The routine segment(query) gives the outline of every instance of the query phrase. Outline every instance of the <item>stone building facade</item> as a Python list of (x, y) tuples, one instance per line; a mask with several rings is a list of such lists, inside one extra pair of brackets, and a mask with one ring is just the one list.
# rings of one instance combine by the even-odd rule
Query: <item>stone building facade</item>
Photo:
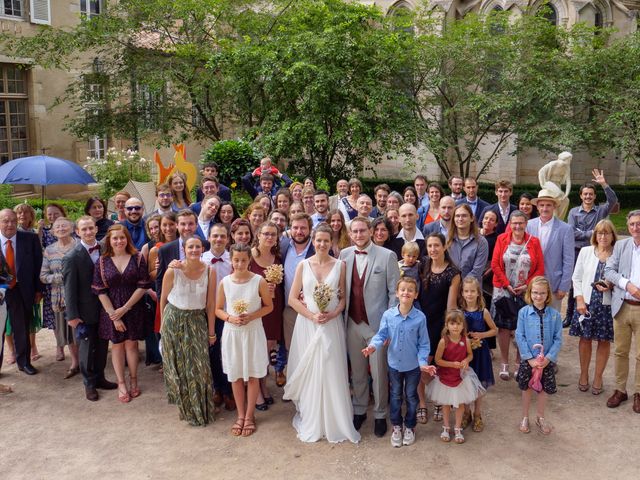
[[(51, 108), (57, 98), (61, 96), (71, 81), (87, 73), (85, 65), (92, 65), (92, 58), (86, 58), (83, 67), (70, 72), (41, 68), (28, 59), (10, 58), (0, 52), (0, 162), (4, 163), (18, 157), (43, 153), (83, 163), (87, 156), (100, 156), (108, 147), (125, 148), (131, 145), (129, 141), (110, 138), (79, 139), (64, 130), (65, 117), (76, 114), (64, 105)], [(59, 27), (71, 26), (79, 21), (81, 15), (100, 15), (107, 0), (6, 0), (0, 3), (0, 31), (17, 35), (31, 35), (43, 24)], [(581, 20), (591, 24), (616, 27), (620, 36), (636, 31), (640, 0), (551, 0), (555, 21), (560, 24), (569, 26)], [(430, 7), (448, 18), (459, 18), (470, 12), (487, 12), (497, 8), (521, 15), (532, 7), (537, 9), (543, 0), (537, 0), (530, 5), (526, 0), (432, 0)], [(491, 180), (499, 174), (517, 182), (535, 182), (537, 170), (550, 159), (535, 151), (526, 151), (514, 156), (505, 154), (496, 161), (486, 179)], [(604, 168), (611, 183), (624, 183), (629, 177), (640, 177), (640, 169), (622, 164), (614, 154), (603, 158), (591, 158), (587, 153), (575, 152), (573, 174), (575, 183), (584, 180), (595, 166)], [(379, 177), (397, 177), (400, 171), (409, 178), (418, 170), (435, 179), (440, 178), (440, 172), (425, 152), (415, 151), (413, 166), (406, 168), (404, 159), (389, 159), (375, 169)], [(375, 4), (389, 14), (401, 8), (415, 9), (421, 0), (358, 0), (364, 3)], [(204, 146), (196, 143), (188, 143), (186, 147), (188, 161), (197, 162)], [(74, 189), (48, 187), (47, 192), (51, 196)], [(141, 153), (147, 158), (152, 158), (153, 146), (141, 146)], [(169, 160), (174, 156), (171, 148), (161, 152), (162, 159)], [(99, 62), (93, 62), (93, 68), (99, 68)], [(25, 187), (17, 187), (18, 192)]]

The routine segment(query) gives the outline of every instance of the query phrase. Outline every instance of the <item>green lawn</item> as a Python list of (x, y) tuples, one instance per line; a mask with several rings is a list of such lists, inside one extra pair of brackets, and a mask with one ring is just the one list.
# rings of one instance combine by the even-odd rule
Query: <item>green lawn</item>
[(621, 209), (619, 213), (610, 215), (610, 219), (613, 223), (615, 227), (618, 234), (627, 235), (629, 234), (626, 224), (626, 217), (627, 213), (633, 209), (627, 208), (625, 209)]

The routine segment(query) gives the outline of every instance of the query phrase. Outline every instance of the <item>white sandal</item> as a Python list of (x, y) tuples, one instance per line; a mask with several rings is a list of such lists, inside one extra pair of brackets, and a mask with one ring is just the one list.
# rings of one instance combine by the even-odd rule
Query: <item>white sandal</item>
[(455, 437), (454, 438), (455, 443), (460, 444), (461, 444), (465, 442), (465, 439), (462, 433), (462, 428), (457, 428), (457, 426), (454, 430)]
[(500, 370), (499, 376), (502, 380), (507, 381), (510, 379), (509, 366), (509, 364), (501, 364), (501, 372)]
[(519, 427), (519, 431), (523, 433), (530, 433), (529, 419), (528, 417), (524, 417), (521, 422), (521, 423)]
[(450, 429), (449, 427), (444, 427), (443, 425), (442, 430), (442, 431), (440, 435), (440, 439), (444, 442), (450, 442), (451, 438), (449, 433)]

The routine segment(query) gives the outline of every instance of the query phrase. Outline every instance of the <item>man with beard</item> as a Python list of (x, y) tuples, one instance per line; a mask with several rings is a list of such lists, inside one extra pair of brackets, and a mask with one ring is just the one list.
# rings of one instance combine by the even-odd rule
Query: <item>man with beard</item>
[(441, 233), (447, 239), (449, 230), (451, 226), (453, 215), (453, 211), (455, 207), (455, 202), (451, 196), (445, 196), (440, 200), (439, 211), (439, 218), (432, 222), (425, 225), (422, 231), (424, 239), (433, 233)]
[[(292, 215), (290, 222), (290, 238), (283, 237), (280, 242), (281, 257), (284, 267), (284, 279), (285, 299), (288, 299), (289, 295), (294, 279), (297, 266), (303, 260), (310, 257), (315, 254), (315, 250), (310, 239), (312, 227), (312, 221), (309, 215), (302, 213)], [(287, 305), (284, 309), (283, 314), (283, 321), (284, 341), (286, 349), (289, 348), (297, 315), (294, 309)], [(276, 372), (276, 384), (283, 387), (287, 380), (284, 373), (284, 368), (286, 364), (286, 351), (281, 344), (275, 368)]]
[(124, 225), (128, 230), (134, 245), (139, 252), (148, 240), (147, 234), (144, 225), (143, 217), (144, 209), (143, 202), (139, 199), (135, 197), (130, 197), (125, 204), (125, 218)]

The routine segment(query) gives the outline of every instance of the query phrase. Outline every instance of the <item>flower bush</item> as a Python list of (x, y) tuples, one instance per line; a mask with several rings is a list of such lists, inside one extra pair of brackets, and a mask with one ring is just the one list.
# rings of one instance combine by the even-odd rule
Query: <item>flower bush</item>
[(87, 157), (87, 163), (85, 168), (96, 180), (101, 185), (100, 190), (101, 197), (106, 200), (126, 185), (129, 180), (145, 182), (151, 181), (151, 162), (143, 157), (136, 150), (119, 150), (112, 147), (107, 150), (105, 158), (100, 159), (92, 157)]

